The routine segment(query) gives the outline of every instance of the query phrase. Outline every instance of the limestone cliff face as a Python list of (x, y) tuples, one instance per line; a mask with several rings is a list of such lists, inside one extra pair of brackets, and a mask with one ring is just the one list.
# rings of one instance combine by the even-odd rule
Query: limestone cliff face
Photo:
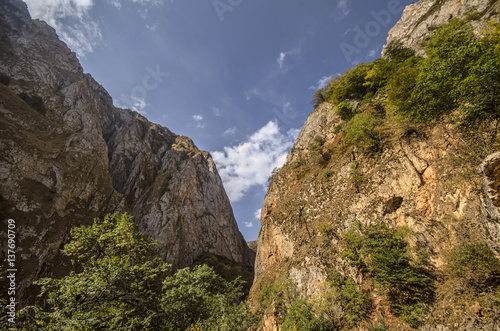
[[(450, 125), (441, 124), (410, 131), (395, 138), (389, 138), (390, 127), (381, 128), (381, 135), (385, 136), (384, 145), (379, 152), (366, 153), (344, 144), (339, 126), (345, 124), (335, 111), (335, 105), (325, 102), (316, 108), (308, 117), (284, 165), (269, 187), (261, 213), (261, 223), (255, 268), (255, 280), (251, 292), (255, 305), (262, 308), (262, 293), (271, 293), (274, 285), (286, 298), (307, 300), (319, 307), (323, 304), (333, 290), (327, 274), (333, 268), (343, 277), (350, 277), (369, 294), (373, 306), (370, 319), (374, 324), (378, 315), (389, 316), (389, 329), (402, 330), (411, 329), (408, 325), (388, 314), (380, 304), (381, 298), (365, 275), (342, 255), (346, 247), (345, 233), (358, 221), (366, 226), (383, 222), (392, 228), (408, 228), (407, 239), (412, 250), (425, 250), (429, 255), (431, 266), (440, 277), (446, 273), (454, 248), (470, 243), (485, 243), (499, 258), (500, 254), (500, 192), (500, 155), (492, 144), (484, 143), (477, 149)], [(402, 18), (390, 32), (388, 41), (399, 40), (423, 54), (422, 42), (438, 25), (444, 25), (450, 17), (462, 17), (470, 10), (480, 11), (481, 18), (472, 22), (478, 34), (487, 20), (497, 14), (498, 1), (442, 1), (422, 0), (407, 7)], [(477, 298), (469, 298), (457, 304), (462, 307), (452, 309), (455, 293), (461, 293), (460, 285), (447, 283), (440, 278), (434, 308), (426, 312), (429, 324), (423, 326), (420, 330), (493, 330), (499, 327), (493, 310), (488, 317), (478, 314), (471, 308)], [(260, 326), (262, 330), (278, 330), (285, 317), (279, 305), (264, 307), (266, 312)], [(385, 113), (385, 96), (378, 95), (375, 102), (379, 108), (372, 111)], [(317, 160), (318, 149), (329, 155), (330, 159)], [(335, 316), (342, 316), (342, 308), (335, 308)], [(358, 101), (350, 100), (353, 107), (359, 107)]]
[(422, 55), (425, 53), (422, 43), (436, 28), (443, 25), (450, 19), (456, 17), (461, 18), (465, 18), (475, 12), (481, 13), (472, 23), (476, 33), (480, 34), (487, 21), (493, 19), (498, 19), (500, 11), (500, 3), (497, 1), (481, 0), (421, 0), (406, 7), (399, 22), (388, 32), (387, 45), (392, 41), (402, 41), (405, 46), (416, 50), (418, 55)]
[[(493, 154), (484, 161), (473, 156), (464, 157), (469, 150), (459, 136), (447, 127), (439, 125), (421, 135), (412, 135), (384, 147), (383, 152), (378, 155), (369, 155), (353, 150), (332, 149), (332, 159), (325, 169), (311, 163), (309, 149), (317, 135), (323, 137), (326, 145), (335, 146), (340, 137), (332, 132), (341, 121), (331, 104), (323, 103), (309, 116), (288, 158), (289, 162), (283, 167), (273, 181), (265, 198), (261, 216), (262, 229), (259, 235), (255, 271), (255, 280), (252, 290), (253, 296), (270, 284), (288, 284), (299, 298), (311, 301), (320, 300), (329, 286), (327, 280), (328, 270), (333, 266), (342, 274), (361, 282), (363, 276), (340, 256), (344, 246), (342, 236), (356, 220), (367, 226), (382, 221), (393, 227), (406, 226), (410, 231), (410, 245), (431, 252), (430, 256), (433, 266), (439, 270), (444, 267), (450, 250), (460, 243), (483, 239), (500, 256), (500, 224), (498, 215), (499, 153)], [(262, 321), (263, 330), (275, 330), (279, 321), (279, 316), (271, 314)], [(363, 177), (362, 183), (357, 185), (352, 179), (352, 168)], [(405, 325), (398, 325), (396, 329), (404, 329)]]
[[(68, 240), (70, 227), (91, 223), (92, 219), (114, 211), (129, 211), (142, 232), (158, 241), (162, 256), (176, 267), (188, 266), (204, 252), (225, 256), (231, 260), (249, 265), (253, 264), (254, 254), (247, 246), (237, 227), (230, 204), (211, 156), (207, 152), (199, 151), (189, 138), (176, 135), (166, 128), (152, 123), (140, 115), (129, 110), (114, 108), (110, 95), (89, 75), (84, 73), (76, 57), (57, 36), (54, 30), (42, 21), (31, 20), (25, 4), (17, 0), (1, 0), (0, 5), (0, 74), (11, 79), (7, 86), (0, 83), (0, 176), (2, 184), (0, 191), (3, 228), (0, 232), (5, 239), (6, 220), (10, 218), (16, 220), (19, 298), (29, 298), (31, 281), (43, 276), (61, 275), (69, 267), (58, 252)], [(2, 255), (6, 252), (4, 245), (7, 241), (2, 239)]]

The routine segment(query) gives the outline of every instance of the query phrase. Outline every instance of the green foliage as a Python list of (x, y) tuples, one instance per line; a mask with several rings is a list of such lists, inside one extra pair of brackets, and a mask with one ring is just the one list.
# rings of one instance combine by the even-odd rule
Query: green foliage
[(291, 306), (281, 327), (281, 331), (316, 331), (327, 330), (326, 326), (319, 318), (314, 315), (313, 310), (313, 305), (301, 300), (296, 300)]
[(10, 83), (10, 77), (9, 77), (2, 73), (0, 73), (0, 83), (6, 85), (7, 87)]
[(328, 163), (330, 159), (330, 154), (326, 151), (323, 150), (323, 146), (325, 142), (324, 138), (320, 136), (316, 136), (314, 139), (314, 143), (309, 146), (309, 155), (313, 163), (318, 163), (320, 166), (325, 167)]
[(277, 175), (281, 169), (282, 168), (276, 167), (272, 170), (272, 172), (270, 176), (269, 175), (267, 182), (268, 180), (268, 184), (271, 184), (274, 180)]
[(407, 232), (403, 229), (391, 229), (382, 223), (370, 226), (363, 226), (357, 222), (345, 235), (347, 246), (343, 256), (349, 259), (350, 263), (359, 267), (362, 271), (375, 281), (388, 300), (392, 311), (405, 320), (413, 327), (419, 325), (426, 304), (430, 303), (434, 298), (433, 274), (425, 254), (421, 254), (418, 258), (412, 258), (410, 250), (405, 238)]
[(499, 26), (494, 24), (485, 34), (485, 38), (477, 38), (473, 33), (470, 25), (459, 19), (453, 19), (445, 26), (437, 30), (435, 34), (426, 44), (427, 58), (416, 63), (407, 62), (397, 70), (395, 74), (389, 81), (389, 89), (388, 96), (390, 101), (399, 107), (402, 112), (421, 122), (430, 122), (434, 121), (458, 108), (459, 112), (457, 119), (459, 123), (466, 127), (485, 120), (500, 120), (500, 53), (498, 46), (500, 40), (498, 36)]
[(241, 281), (243, 295), (241, 299), (245, 299), (248, 295), (254, 279), (254, 269), (250, 266), (232, 261), (222, 256), (218, 256), (206, 253), (196, 259), (194, 266), (201, 265), (206, 265), (210, 267), (227, 282), (234, 282), (238, 277)]
[(343, 121), (349, 121), (355, 114), (353, 105), (345, 102), (346, 101), (341, 101), (336, 107), (335, 113), (339, 115)]
[(319, 88), (315, 93), (312, 99), (311, 104), (312, 104), (314, 108), (316, 108), (322, 103), (326, 101), (325, 96), (325, 89), (323, 88)]
[(333, 268), (329, 273), (329, 279), (331, 286), (337, 293), (337, 300), (341, 303), (348, 325), (352, 327), (358, 325), (367, 318), (371, 308), (370, 300), (368, 294), (361, 290), (354, 280), (350, 277), (344, 278)]
[(464, 243), (453, 250), (448, 268), (450, 268), (453, 275), (463, 279), (465, 283), (465, 288), (472, 288), (476, 293), (480, 293), (486, 290), (496, 290), (500, 284), (500, 261), (486, 244), (482, 243), (468, 244)]
[(368, 328), (369, 331), (386, 331), (388, 328), (384, 320), (380, 315), (377, 320), (377, 324), (369, 327)]
[(409, 105), (408, 101), (413, 93), (420, 72), (418, 66), (418, 58), (411, 58), (408, 62), (403, 63), (399, 67), (395, 68), (387, 82), (387, 97), (392, 104), (398, 106), (402, 110), (408, 113), (412, 110), (408, 109)]
[(67, 276), (61, 279), (44, 278), (36, 282), (42, 289), (42, 294), (48, 293), (48, 302), (53, 310), (42, 315), (48, 329), (61, 330), (69, 329), (92, 330), (105, 327), (110, 329), (123, 330), (158, 327), (161, 323), (159, 302), (156, 294), (161, 285), (161, 279), (166, 276), (168, 267), (155, 253), (155, 244), (146, 239), (136, 228), (129, 214), (119, 215), (115, 213), (106, 216), (103, 220), (95, 219), (93, 225), (88, 227), (78, 227), (71, 230), (72, 241), (63, 248), (63, 253), (68, 256), (81, 267), (82, 271), (77, 273), (73, 271)]
[(31, 107), (43, 115), (46, 113), (46, 109), (42, 98), (38, 95), (30, 96), (23, 92), (18, 95), (18, 96)]
[(351, 166), (351, 168), (349, 172), (349, 177), (350, 179), (353, 183), (358, 193), (360, 189), (365, 180), (363, 173), (358, 169), (359, 164), (355, 161)]
[(64, 247), (63, 253), (72, 258), (79, 272), (71, 271), (69, 275), (60, 279), (46, 278), (37, 281), (51, 309), (47, 312), (35, 307), (37, 328), (53, 330), (184, 330), (198, 322), (219, 321), (219, 317), (224, 316), (224, 323), (229, 325), (239, 319), (244, 306), (234, 307), (240, 302), (242, 285), (238, 278), (230, 282), (225, 280), (207, 265), (198, 265), (192, 268), (179, 269), (174, 275), (169, 272), (170, 266), (163, 261), (156, 252), (156, 244), (146, 238), (139, 232), (130, 215), (108, 214), (102, 219), (95, 219), (91, 226), (76, 227), (71, 230), (72, 241)]
[(399, 63), (403, 63), (404, 62), (408, 59), (415, 56), (416, 52), (412, 49), (405, 47), (401, 41), (399, 40), (394, 40), (387, 44), (387, 45), (385, 49), (385, 54), (387, 58), (388, 59), (393, 62)]
[(381, 121), (375, 116), (366, 112), (364, 113), (356, 114), (347, 124), (344, 130), (344, 137), (347, 145), (355, 145), (363, 151), (376, 151), (380, 150), (380, 134), (376, 127)]
[(325, 98), (332, 103), (338, 103), (350, 99), (362, 99), (365, 94), (369, 92), (369, 87), (365, 85), (365, 78), (372, 65), (371, 63), (362, 63), (353, 68), (348, 70), (345, 74), (337, 78), (332, 79), (326, 89), (325, 93)]
[(164, 313), (164, 321), (172, 330), (183, 330), (199, 320), (205, 320), (209, 318), (214, 314), (219, 313), (221, 307), (230, 306), (232, 302), (237, 302), (240, 295), (241, 287), (238, 280), (232, 283), (227, 282), (220, 276), (215, 273), (212, 268), (206, 265), (201, 265), (191, 268), (179, 269), (173, 277), (168, 277), (164, 280), (163, 285), (161, 301), (162, 310)]
[(333, 174), (334, 173), (333, 170), (329, 169), (325, 169), (323, 172), (322, 176), (324, 181), (328, 180)]

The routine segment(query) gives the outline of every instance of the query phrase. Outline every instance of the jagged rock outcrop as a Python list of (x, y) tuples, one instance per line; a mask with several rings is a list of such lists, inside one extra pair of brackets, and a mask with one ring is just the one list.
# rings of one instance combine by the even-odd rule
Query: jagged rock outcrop
[[(258, 292), (279, 280), (296, 291), (299, 298), (311, 301), (319, 300), (329, 286), (327, 280), (328, 272), (333, 266), (344, 275), (360, 281), (363, 276), (342, 257), (343, 243), (342, 236), (356, 220), (365, 225), (375, 224), (381, 220), (393, 227), (406, 226), (412, 234), (409, 238), (412, 247), (424, 248), (430, 255), (433, 266), (439, 270), (445, 266), (450, 250), (463, 242), (485, 240), (498, 255), (500, 242), (497, 201), (499, 156), (497, 152), (483, 162), (471, 155), (465, 157), (469, 149), (455, 132), (442, 124), (421, 135), (413, 135), (391, 143), (378, 155), (371, 155), (354, 150), (333, 149), (332, 161), (326, 169), (310, 163), (309, 149), (315, 142), (314, 137), (323, 136), (326, 145), (335, 146), (340, 137), (332, 131), (341, 121), (331, 104), (325, 102), (311, 113), (288, 157), (288, 162), (277, 175), (270, 186), (262, 208), (261, 219), (262, 228), (258, 238), (258, 248), (255, 267), (256, 273), (252, 293), (254, 299)], [(263, 331), (276, 329), (276, 316), (271, 314), (263, 320)], [(352, 178), (352, 168), (363, 177), (362, 183), (357, 185)], [(398, 325), (399, 329), (405, 329), (405, 325)], [(481, 163), (481, 172), (476, 170)]]
[(0, 190), (2, 219), (2, 257), (5, 253), (7, 219), (12, 218), (16, 223), (18, 300), (27, 299), (32, 294), (30, 284), (38, 277), (60, 275), (67, 272), (68, 265), (58, 252), (68, 240), (70, 227), (91, 223), (92, 219), (114, 211), (129, 211), (142, 232), (158, 241), (161, 255), (176, 267), (188, 266), (204, 252), (223, 256), (233, 261), (253, 266), (254, 254), (247, 246), (237, 227), (230, 204), (211, 156), (206, 152), (198, 150), (189, 138), (176, 135), (164, 127), (154, 124), (135, 112), (114, 107), (110, 95), (88, 74), (84, 74), (77, 58), (57, 36), (56, 32), (44, 22), (31, 19), (24, 2), (16, 0), (1, 0), (0, 5), (0, 72), (4, 83), (0, 83), (0, 176), (2, 183)]
[[(334, 269), (341, 277), (352, 279), (364, 293), (369, 293), (371, 305), (370, 316), (359, 329), (364, 330), (371, 322), (375, 327), (378, 316), (384, 316), (390, 330), (408, 330), (412, 328), (385, 308), (375, 283), (342, 253), (347, 249), (346, 234), (359, 221), (364, 227), (382, 223), (393, 229), (407, 229), (406, 238), (412, 251), (425, 251), (429, 258), (429, 265), (435, 274), (437, 287), (435, 301), (425, 311), (428, 325), (420, 325), (421, 330), (498, 330), (500, 312), (495, 308), (482, 309), (476, 298), (461, 296), (469, 284), (455, 278), (450, 266), (460, 247), (478, 243), (500, 258), (500, 223), (499, 219), (500, 159), (497, 144), (479, 134), (474, 138), (448, 123), (412, 127), (402, 124), (397, 135), (389, 120), (378, 128), (384, 145), (376, 151), (367, 152), (346, 144), (341, 128), (346, 124), (336, 112), (335, 106), (325, 101), (309, 115), (283, 167), (270, 184), (261, 213), (262, 230), (259, 234), (254, 283), (251, 292), (254, 305), (266, 311), (260, 325), (261, 330), (278, 330), (285, 317), (289, 301), (300, 299), (313, 303), (315, 308), (330, 305), (331, 321), (343, 315), (338, 288), (333, 288), (329, 276)], [(402, 18), (390, 32), (388, 42), (399, 40), (423, 56), (422, 42), (438, 26), (444, 25), (450, 17), (465, 17), (476, 11), (471, 23), (478, 34), (489, 19), (498, 15), (498, 1), (433, 1), (422, 0), (407, 7)], [(386, 114), (391, 111), (385, 95), (379, 92), (363, 110), (357, 100), (346, 100), (354, 109), (372, 114)], [(274, 294), (274, 307), (261, 298), (267, 293)], [(481, 293), (484, 299), (489, 293)]]
[(481, 34), (481, 30), (487, 23), (490, 19), (498, 19), (500, 12), (500, 5), (499, 1), (481, 0), (420, 0), (409, 5), (405, 8), (401, 18), (393, 28), (389, 32), (387, 40), (387, 44), (393, 41), (401, 41), (405, 46), (416, 50), (418, 55), (424, 55), (425, 53), (422, 43), (437, 28), (447, 23), (448, 20), (455, 17), (462, 18), (470, 17), (475, 12), (480, 13), (480, 16), (476, 15), (471, 22), (477, 34)]

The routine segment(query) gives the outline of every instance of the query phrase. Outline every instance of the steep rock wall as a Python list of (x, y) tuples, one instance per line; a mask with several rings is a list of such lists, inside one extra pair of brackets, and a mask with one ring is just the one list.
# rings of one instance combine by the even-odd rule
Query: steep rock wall
[(393, 41), (401, 41), (405, 46), (416, 50), (419, 55), (425, 55), (424, 48), (422, 44), (429, 35), (439, 27), (447, 23), (448, 20), (455, 17), (463, 19), (470, 17), (471, 13), (478, 12), (482, 15), (476, 17), (471, 22), (477, 34), (481, 34), (481, 31), (489, 20), (493, 19), (498, 20), (500, 13), (500, 4), (498, 1), (480, 0), (421, 0), (408, 5), (405, 9), (400, 20), (397, 23), (389, 32), (387, 40), (387, 44)]
[[(345, 276), (350, 276), (358, 282), (362, 282), (362, 275), (341, 256), (345, 246), (343, 235), (356, 220), (366, 225), (384, 222), (392, 227), (407, 227), (411, 234), (408, 238), (411, 246), (430, 252), (430, 261), (437, 271), (444, 268), (451, 250), (461, 243), (472, 241), (485, 241), (499, 257), (500, 245), (498, 214), (498, 152), (484, 161), (471, 154), (467, 145), (450, 127), (443, 125), (390, 142), (381, 153), (369, 154), (360, 152), (355, 148), (345, 148), (339, 143), (340, 135), (333, 133), (335, 126), (342, 123), (331, 104), (323, 103), (311, 113), (288, 156), (288, 161), (270, 185), (261, 214), (262, 229), (259, 235), (252, 297), (256, 300), (260, 292), (271, 284), (285, 286), (299, 298), (311, 301), (320, 300), (328, 288), (328, 271), (333, 267)], [(310, 150), (317, 136), (321, 136), (332, 152), (331, 159), (325, 168), (313, 163)], [(280, 321), (275, 312), (265, 316), (261, 326), (263, 330), (275, 330)], [(361, 184), (352, 180), (353, 169), (363, 178)], [(403, 324), (396, 328), (405, 329)], [(380, 299), (373, 297), (374, 302)]]
[[(69, 229), (74, 226), (89, 224), (93, 219), (114, 211), (128, 211), (145, 234), (158, 241), (161, 255), (176, 267), (188, 266), (204, 252), (224, 256), (236, 262), (253, 265), (254, 253), (249, 249), (237, 227), (230, 204), (211, 156), (207, 152), (199, 151), (189, 138), (176, 135), (164, 127), (154, 124), (135, 112), (114, 107), (110, 95), (88, 74), (84, 74), (77, 58), (57, 36), (54, 30), (42, 21), (31, 20), (25, 4), (16, 0), (1, 0), (0, 5), (0, 73), (11, 79), (8, 85), (0, 84), (0, 161), (2, 228), (0, 232), (2, 238), (6, 238), (7, 218), (16, 220), (19, 299), (32, 299), (33, 290), (29, 285), (36, 279), (43, 276), (58, 276), (68, 271), (67, 261), (58, 252), (69, 239)], [(2, 240), (1, 255), (5, 254), (6, 240)]]

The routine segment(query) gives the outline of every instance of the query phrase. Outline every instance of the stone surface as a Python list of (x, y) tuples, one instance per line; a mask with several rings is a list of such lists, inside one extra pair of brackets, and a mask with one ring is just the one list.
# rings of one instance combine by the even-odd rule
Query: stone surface
[[(16, 221), (17, 240), (18, 300), (31, 299), (35, 289), (29, 285), (36, 279), (43, 276), (59, 276), (68, 271), (68, 262), (58, 252), (69, 239), (70, 227), (88, 224), (95, 218), (116, 211), (130, 211), (141, 231), (158, 242), (161, 255), (176, 267), (188, 267), (198, 256), (206, 252), (227, 257), (231, 260), (253, 266), (255, 255), (248, 247), (237, 227), (230, 204), (211, 156), (206, 152), (198, 150), (189, 138), (180, 136), (132, 111), (114, 107), (110, 96), (89, 74), (85, 74), (77, 58), (57, 36), (56, 32), (43, 21), (31, 20), (25, 4), (17, 0), (0, 0), (0, 73), (11, 78), (8, 87), (0, 83), (0, 163), (2, 228), (0, 232), (2, 238), (1, 255), (5, 254), (7, 219), (11, 218)], [(21, 93), (42, 98), (46, 111), (39, 112), (17, 97)]]
[(478, 20), (472, 22), (475, 32), (480, 34), (487, 21), (491, 19), (499, 19), (500, 5), (497, 1), (481, 0), (421, 0), (408, 5), (405, 9), (400, 20), (397, 23), (389, 32), (387, 40), (387, 44), (397, 40), (402, 41), (405, 46), (416, 50), (418, 55), (424, 55), (425, 53), (422, 43), (436, 28), (446, 24), (448, 20), (454, 17), (462, 18), (466, 18), (468, 14), (475, 11), (479, 12), (483, 12), (483, 16)]

